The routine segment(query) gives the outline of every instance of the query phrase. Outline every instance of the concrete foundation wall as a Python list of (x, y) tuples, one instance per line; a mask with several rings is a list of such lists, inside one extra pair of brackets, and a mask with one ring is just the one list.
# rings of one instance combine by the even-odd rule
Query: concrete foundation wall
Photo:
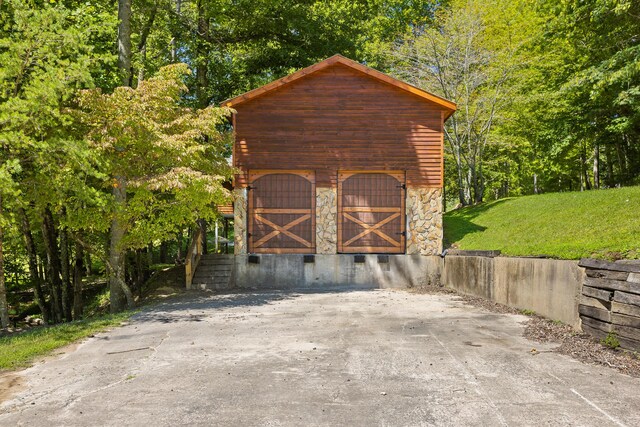
[(580, 326), (578, 311), (578, 303), (584, 272), (575, 261), (498, 257), (494, 258), (466, 256), (447, 256), (444, 261), (442, 283), (446, 286), (467, 294), (483, 297), (515, 308), (531, 310), (549, 319), (559, 320), (576, 328)]
[[(516, 308), (531, 310), (547, 318), (561, 321), (578, 329), (580, 325), (578, 304), (585, 271), (574, 261), (522, 258), (466, 256), (449, 256), (445, 257), (417, 255), (370, 255), (318, 254), (313, 257), (313, 262), (304, 262), (305, 256), (297, 254), (271, 254), (251, 255), (243, 254), (234, 256), (233, 272), (230, 287), (251, 289), (262, 288), (290, 289), (294, 288), (343, 286), (377, 288), (402, 288), (441, 284), (460, 292), (485, 298)], [(356, 259), (365, 260), (359, 264)]]
[(314, 263), (304, 263), (304, 256), (295, 254), (281, 255), (262, 254), (258, 256), (259, 264), (248, 262), (248, 255), (235, 256), (234, 285), (240, 288), (273, 288), (284, 289), (291, 288), (345, 286), (384, 288), (396, 288), (415, 287), (439, 283), (441, 274), (442, 258), (416, 255), (389, 255), (379, 259), (378, 255), (358, 255), (364, 258), (364, 263), (356, 263), (356, 255), (314, 255)]

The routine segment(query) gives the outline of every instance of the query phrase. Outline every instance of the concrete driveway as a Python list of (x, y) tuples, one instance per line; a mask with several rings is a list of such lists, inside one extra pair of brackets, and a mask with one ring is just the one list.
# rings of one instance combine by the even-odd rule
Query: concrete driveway
[[(138, 314), (128, 325), (90, 339), (68, 353), (21, 372), (14, 382), (24, 385), (1, 404), (0, 425), (58, 426), (89, 425), (137, 425), (160, 426), (191, 425), (249, 426), (254, 425), (363, 425), (491, 425), (640, 425), (640, 381), (606, 368), (590, 366), (547, 351), (550, 347), (521, 338), (523, 316), (492, 314), (464, 305), (453, 297), (442, 295), (416, 295), (401, 291), (379, 290), (344, 290), (296, 293), (263, 292), (220, 295), (192, 294)], [(534, 346), (540, 353), (532, 355)]]

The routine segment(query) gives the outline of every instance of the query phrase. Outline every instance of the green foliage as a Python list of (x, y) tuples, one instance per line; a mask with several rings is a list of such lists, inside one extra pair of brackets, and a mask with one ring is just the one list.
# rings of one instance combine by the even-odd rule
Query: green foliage
[(29, 365), (36, 357), (45, 355), (56, 349), (119, 324), (129, 318), (134, 312), (125, 312), (114, 315), (107, 315), (81, 321), (77, 321), (49, 327), (39, 327), (32, 330), (17, 334), (0, 338), (0, 370), (13, 369)]
[(105, 289), (96, 295), (89, 301), (85, 305), (84, 309), (84, 313), (85, 317), (89, 318), (93, 317), (97, 315), (105, 314), (109, 311), (110, 295), (109, 289)]
[(95, 152), (104, 172), (102, 187), (106, 190), (112, 186), (125, 185), (128, 193), (124, 205), (109, 198), (106, 217), (101, 228), (106, 229), (115, 214), (126, 226), (123, 248), (145, 248), (150, 241), (169, 239), (175, 231), (191, 225), (198, 219), (213, 219), (217, 216), (215, 206), (225, 204), (229, 199), (229, 193), (221, 184), (230, 177), (232, 171), (224, 154), (224, 147), (228, 142), (228, 135), (218, 130), (232, 111), (227, 108), (210, 107), (200, 110), (194, 110), (180, 104), (181, 97), (187, 91), (183, 81), (189, 74), (189, 69), (182, 63), (161, 68), (156, 77), (142, 81), (137, 88), (118, 87), (109, 95), (97, 90), (82, 91), (79, 96), (79, 109), (75, 111), (80, 124), (79, 130), (86, 136), (90, 149)]
[(530, 56), (524, 48), (530, 38), (539, 31), (539, 20), (530, 2), (495, 0), (490, 2), (468, 1), (452, 1), (450, 7), (441, 7), (436, 11), (434, 25), (411, 31), (402, 42), (396, 44), (390, 54), (389, 62), (392, 72), (405, 80), (456, 103), (459, 109), (449, 120), (446, 127), (448, 176), (447, 188), (449, 193), (458, 194), (460, 203), (467, 204), (482, 201), (486, 191), (492, 189), (494, 181), (499, 186), (517, 165), (512, 155), (527, 149), (527, 141), (507, 134), (499, 134), (494, 130), (508, 120), (514, 92), (530, 61)]
[(71, 10), (60, 4), (45, 4), (40, 7), (30, 7), (30, 1), (10, 0), (4, 3), (0, 11), (5, 19), (0, 36), (0, 145), (0, 190), (8, 207), (25, 206), (38, 210), (49, 204), (60, 206), (69, 202), (69, 211), (81, 213), (86, 200), (96, 200), (96, 192), (88, 184), (94, 175), (99, 175), (93, 155), (82, 141), (70, 137), (71, 118), (65, 108), (72, 101), (77, 89), (94, 86), (94, 77), (105, 73), (101, 68), (111, 60), (112, 55), (100, 53), (100, 47), (93, 44), (101, 35), (107, 33), (115, 21), (111, 15), (91, 5), (82, 4)]
[(521, 256), (545, 255), (565, 259), (578, 259), (584, 257), (609, 258), (640, 258), (640, 219), (637, 202), (640, 198), (640, 186), (627, 188), (603, 190), (595, 192), (577, 192), (557, 193), (511, 198), (460, 209), (446, 213), (444, 219), (445, 240), (449, 244), (461, 249), (482, 249), (501, 250), (504, 255)]
[(615, 332), (609, 332), (606, 337), (601, 340), (601, 344), (612, 349), (616, 349), (620, 347), (620, 343)]
[(511, 124), (503, 129), (505, 133), (522, 135), (532, 146), (531, 156), (526, 161), (533, 166), (532, 172), (537, 174), (540, 188), (549, 191), (584, 189), (637, 184), (640, 171), (640, 118), (638, 106), (640, 91), (640, 70), (637, 66), (640, 55), (640, 43), (637, 32), (640, 3), (623, 0), (602, 0), (575, 1), (543, 2), (538, 5), (538, 13), (547, 19), (545, 31), (532, 40), (528, 49), (536, 59), (529, 67), (529, 77), (519, 89)]

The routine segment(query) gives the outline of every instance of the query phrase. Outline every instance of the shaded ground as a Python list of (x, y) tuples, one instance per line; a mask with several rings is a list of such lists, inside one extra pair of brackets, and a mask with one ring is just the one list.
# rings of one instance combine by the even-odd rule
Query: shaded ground
[(640, 381), (605, 367), (584, 364), (551, 351), (555, 345), (531, 342), (522, 336), (526, 316), (490, 313), (470, 306), (453, 296), (382, 290), (343, 290), (301, 293), (262, 292), (219, 295), (191, 293), (136, 315), (128, 325), (93, 337), (68, 354), (18, 373), (20, 387), (0, 405), (0, 425), (275, 425), (640, 425)]

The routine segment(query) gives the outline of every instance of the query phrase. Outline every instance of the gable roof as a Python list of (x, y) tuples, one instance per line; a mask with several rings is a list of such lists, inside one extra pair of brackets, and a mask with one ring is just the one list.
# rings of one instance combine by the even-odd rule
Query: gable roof
[(233, 107), (255, 98), (259, 97), (280, 87), (293, 82), (299, 79), (336, 64), (341, 64), (382, 82), (398, 88), (436, 104), (446, 111), (445, 120), (449, 118), (456, 110), (456, 104), (452, 102), (382, 73), (376, 70), (358, 63), (341, 55), (337, 54), (329, 58), (260, 87), (247, 92), (238, 96), (222, 102), (221, 105)]

